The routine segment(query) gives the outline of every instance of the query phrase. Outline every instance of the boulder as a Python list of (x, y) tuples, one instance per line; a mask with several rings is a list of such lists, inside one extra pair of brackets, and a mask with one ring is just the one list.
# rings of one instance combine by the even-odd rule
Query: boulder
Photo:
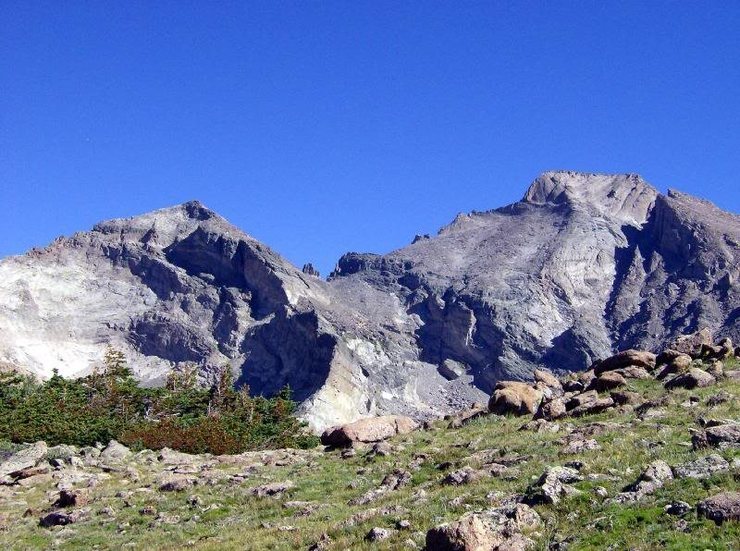
[(592, 403), (598, 399), (598, 393), (594, 390), (590, 390), (585, 392), (578, 394), (569, 399), (566, 403), (566, 407), (569, 411), (581, 406)]
[(487, 510), (482, 512), (468, 513), (456, 521), (440, 525), (429, 530), (426, 536), (426, 551), (489, 551), (493, 550), (522, 551), (533, 548), (534, 542), (523, 534), (541, 527), (542, 522), (538, 514), (524, 503), (511, 506)]
[(569, 411), (568, 414), (574, 417), (600, 413), (615, 406), (614, 400), (610, 397), (603, 397), (605, 398), (600, 398), (577, 407)]
[(677, 357), (685, 354), (682, 352), (669, 348), (660, 353), (656, 358), (656, 366), (659, 366), (667, 364)]
[(131, 456), (133, 452), (127, 447), (115, 440), (111, 440), (107, 446), (100, 452), (100, 459), (108, 461), (120, 461)]
[(538, 480), (527, 489), (525, 498), (525, 502), (530, 505), (541, 504), (555, 504), (559, 503), (562, 497), (576, 494), (579, 491), (567, 484), (583, 480), (576, 469), (568, 467), (557, 466), (547, 468)]
[(491, 412), (499, 414), (505, 414), (512, 413), (518, 415), (533, 414), (536, 412), (542, 398), (542, 393), (538, 390), (526, 383), (513, 381), (504, 381), (497, 383), (494, 392), (489, 401), (488, 407)]
[(702, 369), (696, 368), (691, 368), (685, 373), (668, 380), (664, 385), (666, 389), (682, 388), (689, 389), (693, 389), (699, 387), (705, 387), (714, 384), (717, 380), (711, 375)]
[(564, 416), (567, 412), (565, 403), (562, 398), (556, 398), (548, 402), (543, 402), (540, 406), (535, 416), (536, 419), (554, 420)]
[(609, 393), (611, 397), (617, 405), (631, 405), (633, 406), (641, 404), (643, 401), (642, 396), (638, 393), (630, 391), (622, 390)]
[(722, 362), (717, 360), (711, 362), (709, 366), (706, 367), (706, 372), (716, 379), (720, 379), (724, 377), (724, 366)]
[(601, 449), (601, 447), (595, 439), (582, 439), (578, 438), (571, 441), (561, 450), (561, 454), (567, 455), (580, 454), (586, 451), (597, 450)]
[(678, 337), (669, 347), (671, 349), (691, 356), (698, 355), (701, 349), (702, 345), (712, 345), (712, 334), (708, 328), (704, 328), (694, 333)]
[(740, 492), (727, 491), (722, 492), (702, 501), (697, 504), (697, 512), (700, 517), (704, 517), (715, 522), (718, 526), (727, 521), (740, 521)]
[(83, 489), (77, 489), (75, 490), (61, 490), (57, 499), (53, 506), (58, 507), (80, 507), (88, 504), (90, 500), (90, 495), (88, 491)]
[(194, 465), (203, 461), (202, 460), (203, 456), (201, 456), (185, 453), (165, 447), (160, 450), (157, 455), (157, 460), (166, 465)]
[(725, 337), (718, 342), (717, 345), (720, 348), (720, 352), (718, 358), (721, 359), (729, 358), (735, 355), (732, 341), (729, 337)]
[(449, 423), (448, 428), (459, 428), (480, 417), (489, 413), (487, 405), (479, 404), (475, 403), (470, 409), (460, 411), (453, 415), (449, 416)]
[(626, 380), (621, 374), (615, 371), (610, 371), (603, 373), (591, 382), (590, 388), (598, 391), (599, 392), (612, 390), (620, 387), (626, 385)]
[(718, 472), (723, 472), (729, 470), (730, 466), (728, 462), (721, 456), (717, 454), (711, 454), (677, 466), (672, 469), (674, 477), (679, 479), (684, 478), (702, 479), (707, 478)]
[(483, 477), (483, 472), (477, 471), (470, 467), (464, 467), (464, 468), (448, 473), (443, 479), (441, 483), (444, 485), (461, 486), (478, 480)]
[(40, 441), (14, 453), (5, 459), (0, 461), (0, 478), (16, 473), (35, 466), (41, 459), (45, 457), (48, 448), (45, 442)]
[(628, 367), (619, 369), (612, 372), (618, 374), (627, 379), (633, 379), (646, 380), (654, 378), (645, 368), (636, 366), (628, 366)]
[(740, 424), (736, 423), (729, 423), (727, 424), (717, 425), (708, 427), (704, 430), (697, 433), (692, 437), (692, 442), (695, 449), (707, 447), (712, 447), (721, 449), (732, 448), (740, 448)]
[(163, 492), (181, 492), (189, 488), (195, 484), (195, 478), (193, 477), (181, 475), (169, 475), (159, 481), (159, 490)]
[(681, 354), (673, 358), (658, 371), (656, 378), (661, 380), (666, 378), (668, 375), (684, 373), (692, 366), (692, 357), (685, 354)]
[(646, 495), (651, 494), (664, 485), (666, 481), (673, 479), (673, 473), (669, 465), (664, 460), (655, 460), (647, 466), (636, 482), (627, 487), (623, 492), (617, 495), (613, 500), (617, 503), (627, 503), (637, 501)]
[(608, 371), (634, 366), (642, 367), (651, 370), (655, 368), (656, 362), (656, 355), (650, 352), (637, 350), (633, 349), (629, 349), (618, 353), (602, 361), (595, 366), (594, 373), (597, 376)]
[(550, 388), (559, 392), (563, 389), (561, 382), (553, 374), (548, 371), (540, 369), (536, 369), (533, 373), (534, 379), (535, 381), (540, 382), (544, 384)]
[(322, 444), (332, 446), (349, 446), (356, 442), (367, 443), (382, 441), (398, 434), (406, 434), (418, 428), (418, 423), (409, 417), (397, 415), (389, 415), (362, 419), (355, 422), (328, 429), (322, 434), (321, 439)]
[(454, 380), (466, 374), (466, 369), (465, 365), (459, 362), (450, 359), (446, 359), (438, 368), (438, 372), (444, 377), (448, 380)]

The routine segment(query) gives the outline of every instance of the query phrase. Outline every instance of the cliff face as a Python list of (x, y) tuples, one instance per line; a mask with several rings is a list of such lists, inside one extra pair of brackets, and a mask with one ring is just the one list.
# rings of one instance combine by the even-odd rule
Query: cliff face
[(527, 378), (534, 367), (544, 365), (557, 371), (580, 369), (617, 348), (636, 346), (654, 348), (682, 332), (706, 325), (737, 340), (740, 336), (738, 284), (740, 257), (740, 220), (704, 201), (674, 192), (663, 196), (635, 175), (599, 175), (559, 172), (542, 174), (518, 203), (497, 210), (460, 215), (435, 237), (418, 237), (412, 245), (383, 256), (351, 253), (341, 258), (328, 283), (300, 270), (199, 203), (193, 202), (128, 219), (114, 219), (25, 255), (0, 261), (0, 363), (24, 367), (46, 377), (55, 367), (64, 376), (81, 375), (99, 363), (108, 343), (125, 351), (139, 378), (157, 385), (171, 368), (193, 363), (206, 381), (221, 364), (232, 364), (239, 382), (269, 394), (290, 383), (307, 419), (317, 428), (375, 413), (401, 413), (421, 417), (442, 413), (482, 398), (499, 378)]

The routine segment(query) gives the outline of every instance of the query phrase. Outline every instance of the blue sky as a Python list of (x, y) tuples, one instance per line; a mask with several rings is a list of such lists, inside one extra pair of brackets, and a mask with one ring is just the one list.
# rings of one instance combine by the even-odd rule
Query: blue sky
[(565, 2), (380, 2), (188, 2), (44, 2), (3, 0), (0, 9), (0, 256), (19, 253), (111, 217), (127, 216), (197, 198), (298, 265), (312, 260), (325, 274), (344, 251), (385, 252), (409, 243), (415, 233), (433, 233), (461, 211), (490, 209), (518, 200), (537, 173), (558, 168), (606, 172), (639, 172), (661, 190), (672, 187), (702, 196), (733, 212), (740, 211), (740, 2)]

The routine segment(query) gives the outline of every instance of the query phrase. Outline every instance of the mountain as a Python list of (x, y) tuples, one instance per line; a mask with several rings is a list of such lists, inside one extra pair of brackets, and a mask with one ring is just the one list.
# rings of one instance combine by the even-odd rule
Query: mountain
[(535, 368), (543, 365), (557, 372), (582, 369), (615, 350), (633, 347), (656, 349), (680, 334), (706, 326), (737, 341), (740, 337), (740, 218), (700, 199), (672, 191), (662, 195), (638, 176), (548, 172), (536, 179), (521, 201), (500, 209), (459, 215), (435, 237), (417, 236), (413, 244), (386, 255), (349, 253), (341, 258), (327, 282), (301, 270), (196, 201), (139, 216), (100, 223), (90, 231), (57, 240), (48, 247), (0, 261), (0, 363), (19, 366), (47, 377), (55, 367), (65, 377), (81, 374), (99, 364), (107, 344), (125, 351), (138, 376), (149, 384), (159, 384), (173, 367), (196, 365), (203, 380), (209, 380), (220, 365), (231, 364), (240, 384), (248, 384), (253, 392), (271, 394), (289, 383), (314, 429), (376, 413), (399, 413), (421, 418), (451, 411), (484, 397), (500, 378), (527, 379)]

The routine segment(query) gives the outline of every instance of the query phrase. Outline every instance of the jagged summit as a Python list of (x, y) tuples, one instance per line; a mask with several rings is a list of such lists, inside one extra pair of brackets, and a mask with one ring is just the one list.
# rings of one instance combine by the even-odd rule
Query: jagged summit
[(378, 413), (398, 413), (423, 418), (458, 409), (484, 396), (500, 378), (528, 379), (538, 366), (559, 372), (582, 369), (616, 349), (637, 348), (656, 349), (677, 335), (708, 325), (720, 335), (740, 339), (740, 218), (703, 201), (675, 191), (663, 196), (636, 174), (607, 175), (562, 171), (542, 173), (519, 202), (496, 210), (462, 214), (437, 234), (387, 254), (345, 254), (327, 282), (301, 270), (196, 200), (133, 217), (108, 220), (39, 251), (0, 261), (0, 364), (24, 367), (45, 376), (55, 367), (65, 376), (79, 375), (99, 363), (108, 343), (124, 351), (139, 377), (155, 385), (172, 369), (196, 364), (204, 381), (222, 364), (232, 365), (237, 379), (255, 392), (272, 394), (288, 383), (302, 403), (301, 412), (315, 428)]
[(567, 203), (573, 206), (585, 206), (607, 215), (616, 217), (627, 223), (639, 225), (645, 222), (647, 215), (659, 193), (639, 175), (630, 173), (626, 174), (608, 174), (584, 173), (569, 171), (544, 172), (531, 184), (524, 197), (523, 202), (537, 205), (546, 204), (560, 204)]

